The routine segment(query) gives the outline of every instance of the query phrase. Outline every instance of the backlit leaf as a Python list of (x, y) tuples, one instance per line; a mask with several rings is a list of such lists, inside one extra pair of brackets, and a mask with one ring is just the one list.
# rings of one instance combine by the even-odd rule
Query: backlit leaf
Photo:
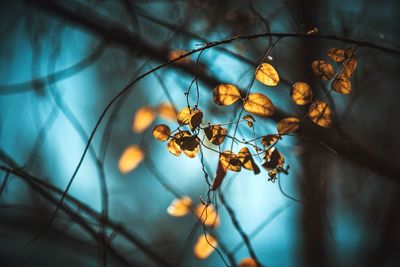
[(275, 110), (275, 108), (271, 100), (266, 96), (262, 94), (258, 93), (253, 93), (248, 96), (248, 97), (244, 102), (244, 109), (248, 112), (254, 115), (262, 116), (263, 117), (267, 117), (272, 116)]
[(134, 116), (132, 127), (132, 130), (137, 133), (138, 133), (142, 132), (152, 124), (156, 116), (156, 114), (152, 108), (148, 106), (145, 106), (137, 110)]
[(177, 123), (178, 121), (179, 125), (184, 125), (189, 124), (189, 122), (191, 115), (192, 111), (187, 107), (184, 108), (178, 112), (177, 119)]
[(218, 244), (217, 240), (212, 236), (209, 234), (207, 234), (207, 238), (203, 233), (198, 239), (195, 245), (194, 246), (194, 254), (197, 259), (202, 260), (207, 258), (215, 249), (215, 248)]
[(256, 163), (255, 163), (253, 158), (248, 148), (246, 147), (244, 147), (239, 151), (238, 156), (238, 157), (241, 162), (243, 167), (248, 170), (252, 170), (254, 173), (255, 174), (259, 174), (260, 172), (260, 170)]
[(248, 114), (244, 116), (243, 119), (243, 120), (247, 121), (247, 123), (249, 127), (253, 127), (254, 125), (255, 120), (254, 117)]
[(181, 152), (181, 148), (179, 146), (176, 142), (175, 139), (171, 139), (167, 144), (167, 148), (170, 153), (176, 156), (180, 156)]
[(298, 118), (294, 117), (287, 117), (278, 122), (277, 126), (277, 130), (280, 135), (282, 135), (292, 133), (296, 131), (299, 128), (300, 124), (299, 125), (300, 120)]
[(141, 148), (136, 145), (131, 145), (125, 149), (119, 159), (118, 165), (119, 169), (120, 172), (124, 174), (129, 172), (136, 168), (144, 158), (145, 155)]
[(334, 76), (334, 70), (333, 66), (329, 63), (322, 60), (316, 60), (312, 62), (311, 67), (313, 72), (316, 76), (322, 80), (329, 80), (333, 78)]
[(222, 165), (221, 161), (218, 161), (218, 164), (215, 177), (214, 178), (213, 187), (212, 185), (212, 190), (215, 190), (219, 188), (222, 183), (223, 180), (226, 175), (227, 171), (227, 169)]
[(262, 63), (256, 70), (256, 76), (255, 76), (258, 81), (268, 86), (276, 86), (279, 82), (279, 76), (277, 72), (273, 66), (267, 63)]
[(343, 49), (335, 48), (329, 48), (327, 52), (327, 56), (333, 60), (333, 61), (337, 62), (341, 62), (345, 60), (346, 58), (346, 54), (344, 50)]
[(269, 171), (270, 170), (280, 167), (282, 169), (285, 161), (283, 156), (278, 150), (276, 147), (270, 147), (266, 152), (265, 157), (266, 161), (262, 166)]
[(257, 263), (256, 262), (253, 258), (244, 258), (240, 263), (239, 267), (258, 267)]
[(351, 57), (349, 60), (344, 62), (343, 65), (343, 72), (340, 76), (344, 78), (350, 78), (353, 74), (357, 66), (357, 62), (355, 58), (356, 57)]
[(221, 163), (224, 167), (225, 168), (235, 172), (239, 172), (241, 169), (241, 162), (236, 154), (229, 150), (227, 150), (220, 154), (220, 161)]
[(190, 132), (186, 131), (183, 131), (179, 132), (174, 135), (176, 144), (177, 144), (187, 157), (193, 158), (197, 155), (199, 148), (199, 142), (197, 137), (190, 134)]
[(166, 125), (164, 124), (160, 124), (155, 126), (152, 133), (153, 133), (154, 138), (155, 138), (160, 141), (164, 142), (164, 141), (168, 140), (169, 136), (170, 136), (171, 132), (170, 128)]
[(333, 90), (339, 93), (344, 94), (350, 94), (351, 92), (352, 87), (351, 83), (348, 79), (339, 77), (339, 78), (334, 79), (331, 85)]
[(190, 129), (193, 130), (200, 126), (201, 122), (202, 124), (203, 113), (199, 110), (195, 110), (197, 111), (192, 112), (191, 116), (190, 114), (189, 123)]
[(241, 95), (239, 90), (236, 86), (229, 84), (221, 84), (214, 88), (213, 92), (214, 102), (219, 105), (224, 106), (230, 105), (236, 102), (241, 99)]
[(192, 204), (192, 199), (189, 197), (186, 196), (179, 199), (174, 199), (173, 201), (167, 209), (168, 214), (175, 217), (181, 217), (189, 213), (190, 212), (190, 208)]
[(310, 108), (308, 115), (313, 122), (318, 125), (324, 127), (329, 128), (332, 124), (332, 113), (328, 105), (325, 101), (320, 101), (313, 103)]
[(307, 83), (303, 82), (296, 82), (293, 86), (291, 92), (291, 97), (294, 103), (298, 105), (303, 105), (307, 104), (312, 101), (313, 95), (313, 93), (310, 86)]
[(204, 129), (205, 134), (209, 141), (214, 144), (217, 145), (221, 145), (225, 139), (225, 138), (227, 134), (227, 130), (224, 128), (218, 125), (212, 125), (205, 128)]
[[(178, 58), (188, 53), (188, 51), (184, 50), (173, 50), (168, 53), (167, 58), (169, 60), (173, 60)], [(187, 56), (182, 58), (175, 62), (178, 63), (187, 63), (191, 61), (190, 56)]]
[(164, 119), (170, 120), (172, 121), (176, 120), (177, 116), (177, 112), (173, 106), (171, 104), (167, 103), (161, 103), (157, 108), (158, 115)]
[(212, 227), (218, 227), (220, 223), (220, 219), (218, 214), (216, 210), (212, 204), (211, 204), (206, 207), (206, 206), (202, 204), (197, 204), (199, 205), (195, 208), (194, 212), (197, 217), (205, 226)]
[(270, 146), (276, 143), (280, 138), (279, 136), (274, 134), (270, 134), (270, 135), (263, 136), (261, 140), (261, 142), (264, 147), (266, 146)]

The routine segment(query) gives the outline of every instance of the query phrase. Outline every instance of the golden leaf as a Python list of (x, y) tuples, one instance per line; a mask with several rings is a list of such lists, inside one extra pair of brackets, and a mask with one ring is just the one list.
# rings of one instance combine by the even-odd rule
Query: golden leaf
[(178, 112), (177, 119), (178, 124), (180, 125), (184, 125), (189, 124), (189, 122), (192, 112), (188, 107), (186, 107), (184, 108)]
[(132, 127), (132, 130), (137, 133), (138, 133), (142, 132), (152, 124), (156, 116), (155, 112), (152, 108), (148, 106), (145, 106), (137, 110), (134, 116)]
[(322, 60), (316, 60), (311, 63), (312, 70), (316, 76), (322, 80), (329, 80), (333, 78), (334, 76), (334, 70), (333, 66), (329, 63)]
[(171, 139), (167, 144), (167, 148), (170, 153), (176, 156), (180, 156), (181, 152), (181, 150), (179, 146), (176, 142), (175, 139)]
[(221, 84), (214, 88), (213, 92), (214, 102), (219, 105), (224, 106), (230, 105), (236, 102), (240, 99), (241, 99), (241, 95), (239, 90), (236, 86), (229, 84)]
[[(169, 60), (173, 60), (178, 58), (188, 53), (190, 51), (184, 50), (173, 50), (168, 53), (167, 58)], [(189, 63), (191, 59), (190, 60), (190, 56), (187, 56), (182, 58), (175, 62), (178, 63)]]
[(157, 108), (158, 115), (164, 119), (173, 121), (176, 120), (177, 116), (177, 112), (176, 110), (171, 104), (167, 103), (161, 103)]
[(218, 125), (212, 125), (205, 128), (204, 129), (205, 134), (207, 138), (208, 138), (210, 142), (216, 145), (221, 145), (225, 139), (225, 138), (227, 134), (227, 130), (224, 128)]
[(333, 90), (339, 93), (344, 94), (350, 94), (352, 88), (351, 83), (348, 79), (339, 77), (339, 78), (334, 79), (331, 85)]
[(175, 217), (181, 217), (185, 215), (190, 212), (190, 208), (192, 204), (192, 200), (190, 197), (186, 196), (183, 197), (178, 199), (174, 199), (170, 205), (167, 209), (168, 214)]
[(212, 236), (208, 233), (206, 237), (203, 233), (198, 239), (194, 247), (194, 254), (197, 259), (202, 260), (207, 258), (215, 249), (215, 248), (218, 244), (217, 240)]
[(216, 210), (213, 205), (209, 204), (206, 208), (206, 206), (202, 204), (198, 204), (194, 211), (194, 212), (197, 217), (205, 226), (212, 227), (218, 227), (220, 223), (220, 219), (218, 214)]
[(262, 145), (265, 146), (270, 146), (276, 143), (280, 138), (279, 136), (274, 134), (270, 134), (270, 135), (263, 136), (261, 140)]
[(340, 76), (344, 78), (350, 78), (353, 74), (357, 66), (357, 62), (355, 58), (356, 57), (351, 57), (349, 60), (344, 62), (343, 65), (343, 72)]
[(262, 63), (256, 70), (256, 74), (255, 78), (260, 82), (268, 86), (276, 86), (279, 82), (279, 76), (277, 72), (273, 66), (267, 63)]
[(145, 155), (141, 148), (136, 145), (131, 145), (125, 149), (119, 159), (118, 165), (119, 169), (120, 172), (124, 174), (129, 172), (136, 168), (144, 158)]
[(298, 105), (303, 105), (307, 104), (312, 101), (313, 95), (310, 85), (304, 82), (295, 82), (297, 83), (293, 84), (291, 92), (291, 97), (294, 103)]
[(258, 267), (257, 263), (256, 262), (253, 258), (244, 258), (240, 263), (239, 267)]
[(244, 102), (244, 109), (248, 112), (254, 115), (262, 116), (263, 117), (267, 117), (272, 116), (275, 110), (275, 108), (271, 100), (266, 96), (262, 94), (258, 93), (253, 93), (248, 96), (248, 97)]
[(278, 150), (276, 147), (270, 147), (266, 152), (265, 157), (266, 161), (262, 166), (269, 171), (278, 167), (283, 168), (283, 167), (285, 160), (283, 156)]
[(247, 123), (249, 127), (253, 127), (254, 125), (255, 120), (254, 117), (248, 114), (244, 116), (243, 115), (243, 120), (247, 121)]
[(225, 150), (224, 152), (220, 154), (220, 161), (221, 163), (225, 168), (235, 172), (240, 172), (241, 168), (241, 162), (236, 154), (229, 150)]
[(164, 124), (160, 124), (155, 126), (152, 133), (155, 139), (156, 139), (163, 142), (167, 140), (168, 140), (169, 136), (170, 136), (171, 132), (170, 128), (166, 125)]
[(177, 144), (187, 157), (193, 158), (197, 155), (199, 148), (199, 142), (197, 137), (190, 134), (190, 132), (186, 131), (183, 131), (179, 132), (174, 135), (176, 144)]
[(278, 122), (277, 126), (277, 130), (280, 135), (282, 135), (292, 133), (296, 131), (299, 128), (300, 124), (299, 125), (300, 120), (298, 118), (294, 117), (287, 117)]
[(346, 54), (344, 50), (343, 49), (335, 48), (329, 48), (327, 52), (327, 56), (333, 60), (333, 61), (337, 62), (341, 62), (345, 60), (346, 58)]
[(191, 115), (190, 114), (189, 123), (190, 129), (193, 130), (200, 126), (201, 122), (202, 124), (203, 113), (199, 110), (195, 110), (197, 111), (193, 111)]
[(260, 170), (256, 163), (255, 163), (253, 158), (248, 148), (246, 146), (239, 150), (238, 157), (241, 162), (243, 167), (248, 170), (252, 170), (254, 173), (255, 174), (259, 174), (260, 172)]
[(312, 104), (311, 106), (308, 115), (313, 122), (318, 125), (324, 127), (329, 128), (332, 124), (332, 114), (331, 110), (328, 105), (325, 101), (318, 101)]

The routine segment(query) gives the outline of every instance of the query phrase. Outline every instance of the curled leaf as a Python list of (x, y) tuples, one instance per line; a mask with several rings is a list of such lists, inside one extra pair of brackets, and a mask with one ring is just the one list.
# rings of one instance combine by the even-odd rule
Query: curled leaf
[(220, 219), (218, 214), (215, 208), (212, 204), (206, 206), (202, 204), (198, 204), (195, 209), (194, 212), (196, 216), (205, 226), (212, 227), (218, 227), (220, 223)]
[(227, 134), (227, 130), (224, 128), (218, 125), (212, 125), (205, 128), (204, 129), (205, 134), (209, 141), (214, 144), (217, 145), (221, 145), (224, 141)]
[(296, 131), (299, 128), (300, 124), (299, 125), (300, 120), (298, 118), (294, 117), (287, 117), (278, 122), (277, 126), (277, 130), (280, 135), (282, 135), (292, 133)]
[(311, 67), (313, 72), (316, 76), (322, 80), (329, 80), (333, 78), (334, 76), (334, 70), (333, 66), (329, 63), (322, 60), (316, 60), (312, 62)]
[(171, 139), (167, 144), (167, 148), (170, 153), (176, 156), (180, 156), (181, 152), (181, 150), (180, 146), (176, 143), (175, 139)]
[(239, 267), (258, 267), (257, 263), (256, 262), (253, 258), (244, 258), (240, 263)]
[(220, 154), (220, 161), (223, 167), (232, 171), (236, 172), (240, 172), (241, 168), (241, 162), (236, 154), (229, 150), (225, 150), (224, 152)]
[(158, 115), (164, 119), (173, 121), (176, 120), (177, 116), (177, 112), (173, 106), (171, 104), (167, 103), (162, 103), (157, 107), (157, 111)]
[(279, 82), (279, 76), (277, 72), (273, 66), (267, 63), (262, 63), (256, 70), (256, 74), (255, 78), (260, 82), (268, 86), (276, 86)]
[(332, 124), (332, 114), (331, 110), (328, 105), (325, 101), (318, 101), (312, 104), (311, 106), (308, 115), (313, 122), (318, 125), (324, 127), (329, 128)]
[(143, 106), (145, 107), (142, 107), (136, 111), (133, 119), (132, 130), (137, 133), (143, 132), (146, 129), (152, 124), (156, 116), (156, 114), (152, 108), (148, 106)]
[(144, 158), (145, 155), (141, 148), (136, 145), (131, 145), (125, 149), (119, 159), (118, 165), (119, 169), (120, 172), (124, 174), (129, 172), (136, 168)]
[(285, 161), (283, 156), (278, 150), (276, 147), (270, 147), (266, 152), (265, 157), (266, 161), (262, 166), (269, 171), (278, 168), (283, 168), (284, 163)]
[(344, 50), (343, 49), (335, 48), (329, 48), (327, 52), (327, 56), (333, 60), (333, 61), (337, 62), (341, 62), (345, 60), (346, 58), (346, 54)]
[(183, 131), (179, 132), (174, 135), (176, 144), (177, 144), (187, 157), (193, 158), (197, 155), (199, 148), (199, 142), (197, 136), (193, 136), (187, 131)]
[(227, 169), (222, 165), (221, 161), (218, 161), (218, 164), (215, 177), (214, 176), (214, 181), (212, 186), (212, 190), (214, 190), (214, 191), (219, 188), (222, 183), (222, 182), (226, 175), (227, 171)]
[(197, 111), (192, 112), (191, 116), (190, 114), (189, 123), (190, 129), (193, 130), (200, 126), (200, 125), (202, 122), (203, 117), (203, 113), (199, 110), (195, 110)]
[(262, 94), (258, 93), (252, 93), (254, 94), (250, 94), (244, 102), (244, 109), (248, 112), (254, 115), (262, 116), (263, 117), (267, 117), (272, 116), (275, 110), (275, 108), (271, 100), (266, 96)]
[(333, 90), (339, 93), (344, 94), (350, 94), (352, 88), (351, 83), (348, 79), (339, 77), (339, 78), (334, 79), (331, 85)]
[(312, 101), (313, 95), (310, 85), (304, 82), (295, 82), (297, 83), (293, 84), (291, 92), (291, 97), (294, 103), (298, 105), (303, 105), (307, 104)]
[(263, 136), (261, 140), (261, 142), (264, 147), (266, 146), (270, 146), (276, 143), (280, 138), (279, 136), (274, 134), (270, 134), (270, 135)]
[(341, 77), (348, 78), (350, 78), (353, 74), (357, 66), (357, 62), (355, 58), (356, 57), (352, 57), (347, 60), (349, 61), (345, 61), (343, 64), (343, 74), (342, 72)]
[(215, 248), (218, 244), (217, 239), (212, 236), (209, 234), (202, 234), (198, 239), (195, 245), (194, 246), (194, 254), (197, 259), (202, 260), (207, 258), (215, 249)]
[(214, 102), (219, 105), (224, 106), (230, 105), (236, 102), (241, 99), (241, 95), (239, 90), (236, 86), (229, 84), (221, 84), (214, 88), (213, 92)]
[(249, 127), (253, 127), (254, 125), (255, 120), (254, 117), (248, 114), (244, 116), (243, 119), (243, 120), (247, 121), (247, 123)]
[(258, 174), (260, 173), (260, 169), (259, 168), (255, 162), (248, 148), (246, 147), (244, 147), (239, 151), (238, 156), (238, 157), (241, 162), (243, 167), (248, 170), (252, 170), (254, 173), (254, 174)]
[(174, 199), (170, 205), (167, 209), (168, 214), (175, 217), (181, 217), (187, 214), (190, 210), (190, 208), (192, 204), (192, 200), (190, 197), (186, 196), (183, 197), (178, 199)]
[(169, 136), (170, 136), (171, 132), (170, 128), (166, 125), (164, 124), (160, 124), (155, 126), (152, 133), (153, 133), (154, 138), (158, 140), (163, 142), (167, 140), (168, 140)]

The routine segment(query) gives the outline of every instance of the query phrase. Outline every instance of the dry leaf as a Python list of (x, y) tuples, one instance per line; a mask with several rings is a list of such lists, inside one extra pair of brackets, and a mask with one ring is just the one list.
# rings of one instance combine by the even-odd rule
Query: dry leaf
[(256, 262), (253, 258), (244, 258), (240, 263), (239, 267), (258, 267), (257, 263)]
[(263, 136), (261, 140), (261, 142), (264, 147), (266, 146), (270, 146), (276, 143), (280, 138), (279, 136), (274, 134), (270, 134), (270, 135)]
[(243, 115), (243, 120), (247, 121), (247, 123), (249, 127), (253, 127), (254, 125), (255, 120), (254, 117), (248, 114), (244, 116)]
[(226, 175), (227, 171), (227, 169), (222, 165), (221, 161), (218, 161), (218, 164), (215, 177), (214, 180), (212, 188), (214, 191), (219, 188), (222, 183), (223, 180)]
[(119, 170), (120, 172), (124, 174), (129, 172), (136, 168), (144, 158), (145, 155), (141, 148), (136, 145), (131, 145), (125, 149), (120, 157), (118, 164)]
[(169, 136), (170, 136), (171, 132), (170, 128), (166, 125), (164, 124), (160, 124), (155, 126), (152, 133), (153, 133), (154, 138), (155, 138), (160, 141), (164, 142), (164, 141), (168, 140)]
[(164, 119), (173, 121), (176, 120), (177, 116), (177, 112), (176, 110), (171, 104), (167, 103), (162, 103), (157, 107), (157, 111), (158, 115)]
[(329, 63), (322, 60), (314, 60), (311, 65), (313, 73), (319, 78), (322, 80), (329, 80), (333, 78), (334, 76), (334, 70), (333, 66)]
[(205, 128), (204, 129), (205, 134), (209, 141), (214, 144), (217, 145), (221, 145), (225, 139), (225, 138), (227, 134), (227, 130), (224, 128), (218, 125), (212, 125)]
[(344, 62), (343, 65), (343, 71), (341, 75), (340, 74), (341, 78), (350, 78), (353, 74), (357, 66), (357, 62), (355, 58), (356, 57), (351, 57), (349, 60)]
[(176, 144), (177, 144), (187, 157), (193, 158), (197, 155), (199, 148), (199, 142), (197, 136), (193, 136), (187, 131), (183, 131), (179, 132), (174, 135)]
[(180, 156), (181, 152), (181, 150), (179, 146), (176, 142), (175, 139), (171, 139), (167, 144), (167, 148), (170, 153), (176, 156)]
[(218, 214), (216, 210), (213, 205), (209, 204), (206, 208), (206, 206), (202, 204), (198, 204), (198, 205), (194, 211), (196, 216), (205, 226), (212, 227), (218, 227), (220, 223), (220, 219)]
[(174, 199), (170, 205), (167, 209), (168, 214), (175, 217), (181, 217), (189, 213), (190, 212), (190, 208), (192, 204), (192, 200), (190, 197), (186, 196), (183, 197), (178, 199)]
[(238, 156), (238, 157), (241, 162), (243, 167), (248, 170), (252, 170), (256, 175), (260, 173), (260, 169), (259, 168), (255, 162), (248, 148), (246, 147), (244, 147), (239, 151)]
[(225, 106), (230, 105), (236, 102), (240, 99), (241, 99), (241, 95), (239, 90), (236, 86), (229, 84), (220, 84), (213, 90), (214, 102), (219, 105)]
[(339, 93), (344, 94), (350, 94), (352, 88), (351, 83), (348, 79), (339, 77), (339, 78), (334, 79), (331, 85), (333, 90)]
[(203, 233), (198, 239), (195, 245), (194, 246), (194, 254), (197, 259), (202, 260), (207, 258), (215, 249), (215, 248), (218, 244), (217, 240), (212, 236), (209, 234), (207, 234), (207, 238)]
[(273, 66), (267, 63), (262, 63), (256, 70), (256, 74), (255, 78), (260, 82), (268, 86), (276, 86), (279, 82), (279, 76), (277, 72)]
[(184, 108), (178, 112), (177, 119), (178, 124), (180, 125), (184, 125), (189, 124), (189, 122), (192, 112), (188, 107), (186, 107)]
[(291, 97), (294, 103), (298, 105), (303, 105), (307, 104), (312, 101), (313, 95), (310, 85), (304, 82), (296, 82), (293, 86), (291, 92)]
[(329, 48), (327, 52), (327, 56), (333, 60), (333, 61), (337, 62), (341, 62), (345, 60), (346, 58), (346, 54), (344, 50), (343, 49), (335, 48)]
[(244, 109), (248, 112), (254, 115), (262, 116), (263, 117), (267, 117), (272, 116), (275, 110), (275, 108), (271, 100), (266, 96), (262, 94), (258, 93), (253, 93), (248, 96), (248, 97), (244, 102)]
[(324, 127), (329, 128), (332, 124), (332, 113), (328, 105), (325, 101), (318, 101), (311, 105), (308, 115), (313, 122), (318, 125)]
[(235, 172), (240, 172), (241, 168), (241, 162), (236, 154), (229, 150), (225, 150), (224, 152), (220, 154), (220, 161), (224, 168), (228, 169)]
[(193, 130), (200, 126), (201, 122), (202, 124), (203, 113), (199, 110), (195, 110), (197, 111), (193, 111), (191, 115), (190, 114), (189, 123), (190, 129)]
[(265, 157), (266, 161), (262, 166), (269, 171), (278, 168), (283, 168), (284, 163), (285, 161), (283, 156), (278, 150), (276, 147), (270, 147), (266, 152)]
[(132, 130), (137, 133), (138, 133), (142, 132), (152, 124), (155, 119), (156, 115), (156, 114), (152, 108), (148, 106), (145, 106), (137, 110), (134, 116), (132, 127)]
[(282, 135), (292, 133), (296, 131), (299, 128), (300, 124), (299, 125), (300, 120), (298, 118), (294, 117), (287, 117), (278, 122), (277, 126), (277, 130), (280, 135)]

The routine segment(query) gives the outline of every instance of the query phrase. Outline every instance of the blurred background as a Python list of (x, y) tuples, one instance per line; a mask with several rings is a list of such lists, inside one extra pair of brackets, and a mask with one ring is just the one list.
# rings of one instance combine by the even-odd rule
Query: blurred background
[[(291, 169), (272, 183), (264, 169), (256, 176), (250, 171), (228, 172), (218, 194), (214, 194), (213, 205), (218, 211), (219, 225), (205, 228), (191, 212), (180, 218), (166, 212), (173, 200), (186, 195), (192, 199), (193, 209), (207, 199), (208, 187), (202, 165), (212, 181), (217, 166), (218, 154), (206, 149), (195, 158), (177, 157), (168, 152), (166, 144), (155, 140), (152, 135), (153, 126), (161, 123), (176, 129), (177, 121), (156, 115), (160, 105), (173, 105), (178, 111), (188, 105), (185, 93), (191, 87), (188, 99), (192, 107), (199, 99), (198, 106), (204, 113), (203, 122), (215, 124), (234, 121), (241, 108), (239, 104), (221, 108), (213, 102), (212, 88), (222, 83), (234, 84), (244, 92), (265, 52), (277, 38), (263, 37), (227, 43), (194, 54), (151, 73), (132, 85), (106, 112), (75, 178), (53, 221), (48, 223), (74, 172), (99, 117), (114, 96), (137, 77), (181, 53), (202, 47), (209, 42), (225, 40), (237, 36), (268, 32), (304, 34), (315, 28), (314, 35), (330, 35), (371, 43), (398, 51), (400, 47), (398, 16), (400, 9), (399, 1), (224, 1), (198, 0), (178, 1), (140, 0), (6, 1), (0, 3), (0, 266), (238, 266), (244, 258), (255, 257), (264, 266), (399, 266), (400, 262), (400, 189), (399, 142), (400, 126), (399, 84), (400, 54), (362, 46), (357, 49), (357, 68), (352, 78), (352, 93), (346, 96), (332, 91), (326, 99), (333, 111), (333, 126), (327, 130), (305, 119), (296, 136), (286, 136), (277, 146)], [(265, 61), (273, 65), (282, 79), (277, 87), (268, 87), (256, 81), (250, 90), (268, 95), (278, 109), (271, 118), (255, 117), (256, 136), (276, 133), (276, 122), (287, 116), (304, 116), (308, 108), (295, 105), (290, 98), (291, 85), (299, 80), (310, 83), (316, 97), (322, 97), (330, 88), (329, 82), (319, 81), (311, 71), (311, 61), (318, 59), (327, 60), (326, 52), (330, 47), (349, 48), (353, 44), (331, 39), (307, 38), (284, 38), (274, 45)], [(201, 261), (192, 251), (206, 230), (218, 240), (217, 250)], [(118, 164), (125, 150), (132, 146), (142, 151), (131, 162), (132, 171), (121, 171)], [(252, 129), (241, 123), (238, 134), (248, 140), (254, 138)], [(132, 130), (136, 115), (140, 117), (140, 129)], [(190, 86), (196, 76), (199, 90)], [(230, 140), (220, 147), (229, 150)], [(237, 152), (243, 146), (236, 144), (233, 150)], [(228, 132), (232, 134), (235, 128), (229, 125)]]

